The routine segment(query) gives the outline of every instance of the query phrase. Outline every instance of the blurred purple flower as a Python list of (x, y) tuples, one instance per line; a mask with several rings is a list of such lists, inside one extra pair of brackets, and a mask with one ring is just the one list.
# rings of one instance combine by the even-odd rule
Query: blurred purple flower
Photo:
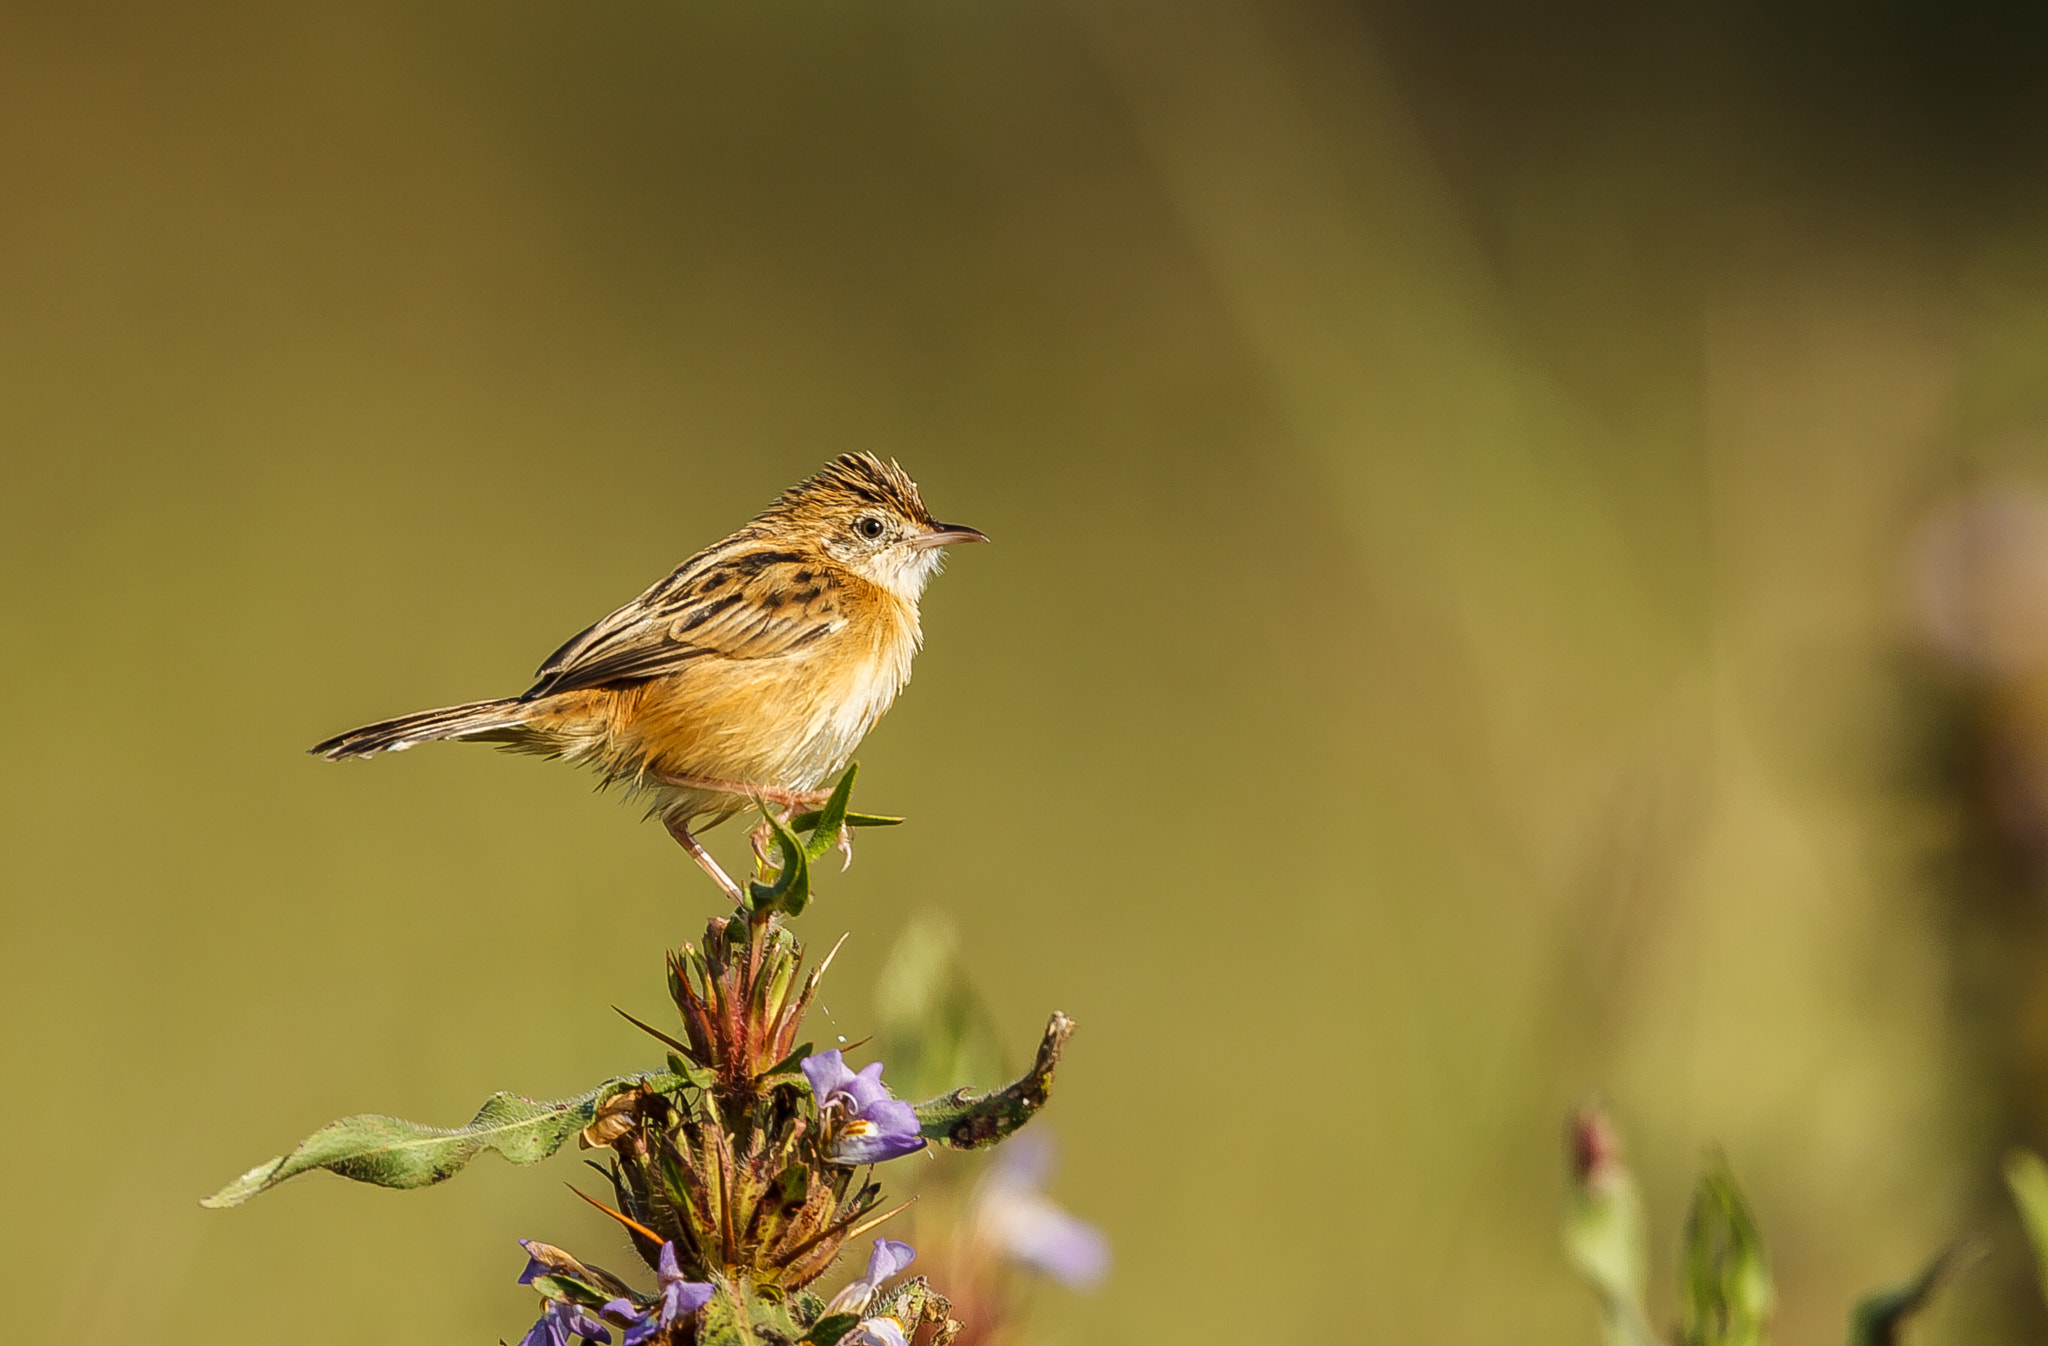
[(831, 1159), (846, 1164), (870, 1164), (914, 1152), (926, 1147), (911, 1105), (892, 1099), (881, 1081), (882, 1064), (875, 1061), (856, 1074), (844, 1065), (842, 1053), (836, 1049), (805, 1058), (801, 1064), (821, 1113), (836, 1107), (845, 1115), (832, 1142)]
[(902, 1324), (893, 1317), (883, 1316), (864, 1319), (839, 1340), (838, 1346), (909, 1346)]
[(672, 1241), (663, 1243), (658, 1260), (659, 1288), (656, 1301), (642, 1310), (623, 1297), (605, 1303), (602, 1312), (625, 1328), (623, 1346), (639, 1346), (666, 1331), (678, 1320), (702, 1308), (715, 1291), (711, 1284), (686, 1280), (680, 1270)]
[[(609, 1331), (579, 1306), (563, 1301), (549, 1301), (541, 1317), (522, 1340), (519, 1346), (568, 1346), (572, 1337), (608, 1343), (612, 1340)], [(529, 1275), (534, 1274), (530, 1266)]]
[(1105, 1236), (1092, 1225), (1068, 1213), (1042, 1194), (1054, 1163), (1054, 1145), (1040, 1133), (1027, 1133), (1006, 1143), (976, 1190), (971, 1218), (974, 1237), (996, 1248), (1003, 1256), (1075, 1289), (1090, 1289), (1108, 1273), (1111, 1253)]
[(865, 1273), (836, 1294), (824, 1311), (825, 1315), (861, 1312), (883, 1282), (908, 1267), (915, 1257), (915, 1250), (907, 1243), (878, 1238), (874, 1242)]

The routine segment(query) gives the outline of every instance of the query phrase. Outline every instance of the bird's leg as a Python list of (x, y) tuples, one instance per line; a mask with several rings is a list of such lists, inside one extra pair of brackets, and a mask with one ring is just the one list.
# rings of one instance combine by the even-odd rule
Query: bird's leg
[(651, 773), (653, 779), (664, 786), (738, 795), (756, 802), (778, 804), (788, 809), (812, 809), (821, 807), (830, 800), (832, 791), (826, 790), (801, 791), (718, 778)]
[[(833, 792), (829, 790), (802, 791), (709, 777), (657, 773), (651, 773), (654, 780), (665, 786), (739, 795), (764, 806), (777, 804), (781, 810), (777, 818), (786, 824), (796, 811), (818, 809), (830, 801)], [(737, 889), (688, 833), (671, 826), (671, 832), (729, 891), (737, 894)], [(768, 851), (772, 828), (765, 820), (749, 831), (750, 845), (760, 871), (764, 872), (771, 867)], [(835, 844), (844, 857), (842, 871), (852, 863), (853, 828), (842, 824)]]
[(727, 895), (740, 905), (744, 905), (744, 894), (740, 888), (689, 830), (686, 819), (679, 816), (664, 818), (664, 824), (671, 835)]

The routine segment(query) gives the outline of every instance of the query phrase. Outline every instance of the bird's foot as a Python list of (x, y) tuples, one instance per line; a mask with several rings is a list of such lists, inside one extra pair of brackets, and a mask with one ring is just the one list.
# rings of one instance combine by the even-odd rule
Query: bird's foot
[[(773, 836), (773, 828), (765, 820), (751, 829), (748, 835), (758, 872), (764, 875), (777, 867), (770, 855), (770, 846)], [(849, 868), (853, 859), (854, 828), (843, 823), (833, 843), (843, 856), (842, 872)], [(780, 819), (787, 823), (787, 813)]]

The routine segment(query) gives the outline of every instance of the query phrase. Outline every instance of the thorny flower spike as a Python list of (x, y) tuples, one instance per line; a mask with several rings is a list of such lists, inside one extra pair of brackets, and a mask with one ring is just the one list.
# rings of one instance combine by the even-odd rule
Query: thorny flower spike
[(925, 1147), (914, 1108), (892, 1098), (881, 1081), (882, 1064), (875, 1061), (856, 1074), (845, 1066), (841, 1052), (836, 1049), (805, 1059), (801, 1064), (829, 1137), (829, 1156), (836, 1162), (852, 1165), (870, 1164), (912, 1153)]
[(881, 1187), (858, 1168), (938, 1143), (957, 1149), (986, 1149), (1017, 1131), (1045, 1104), (1072, 1021), (1054, 1014), (1029, 1072), (1005, 1088), (982, 1093), (962, 1089), (914, 1106), (889, 1097), (878, 1062), (854, 1073), (836, 1050), (817, 1055), (798, 1035), (830, 956), (803, 975), (804, 949), (783, 923), (809, 903), (808, 866), (847, 827), (888, 822), (848, 811), (851, 768), (820, 813), (771, 823), (783, 862), (773, 884), (757, 884), (739, 911), (709, 921), (700, 948), (686, 944), (669, 957), (669, 990), (681, 1022), (674, 1033), (632, 1020), (668, 1047), (667, 1069), (614, 1079), (576, 1098), (550, 1103), (501, 1092), (488, 1100), (466, 1127), (437, 1129), (383, 1116), (346, 1117), (230, 1184), (205, 1204), (231, 1207), (315, 1167), (388, 1187), (419, 1187), (446, 1180), (487, 1149), (524, 1164), (549, 1157), (573, 1136), (584, 1148), (610, 1151), (603, 1166), (616, 1206), (593, 1202), (622, 1225), (658, 1283), (652, 1294), (548, 1244), (527, 1242), (528, 1264), (520, 1279), (548, 1302), (520, 1346), (569, 1346), (576, 1339), (609, 1343), (618, 1327), (627, 1346), (692, 1346), (741, 1341), (902, 1346), (912, 1337), (945, 1346), (962, 1328), (922, 1276), (882, 1289), (914, 1256), (908, 1245), (877, 1238), (866, 1272), (831, 1306), (805, 1288), (825, 1273), (846, 1245), (903, 1208), (881, 1211)]

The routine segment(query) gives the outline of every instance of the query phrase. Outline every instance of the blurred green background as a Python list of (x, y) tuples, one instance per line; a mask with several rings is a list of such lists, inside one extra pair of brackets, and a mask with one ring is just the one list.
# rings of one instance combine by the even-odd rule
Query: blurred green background
[[(569, 1158), (398, 1195), (316, 1176), (230, 1214), (195, 1201), (331, 1117), (368, 1109), (457, 1124), (494, 1088), (557, 1097), (653, 1058), (609, 1006), (660, 1012), (660, 944), (693, 936), (712, 894), (662, 834), (567, 770), (456, 747), (337, 768), (301, 754), (321, 736), (411, 708), (514, 691), (553, 646), (844, 449), (899, 456), (938, 513), (989, 531), (931, 590), (916, 684), (862, 751), (865, 805), (907, 813), (805, 917), (813, 940), (852, 930), (817, 1030), (863, 1036), (888, 944), (919, 911), (950, 912), (967, 962), (1020, 1055), (1056, 1006), (1082, 1023), (1048, 1118), (1067, 1154), (1057, 1195), (1115, 1240), (1117, 1272), (1096, 1297), (1042, 1296), (1043, 1341), (1592, 1341), (1594, 1310), (1557, 1253), (1561, 1118), (1597, 1092), (1624, 1126), (1654, 1211), (1661, 1283), (1702, 1148), (1722, 1144), (1773, 1241), (1786, 1341), (1838, 1337), (1849, 1300), (1972, 1228), (1998, 1249), (1924, 1324), (1925, 1341), (2039, 1339), (1995, 1165), (2007, 1143), (2048, 1143), (2038, 812), (2040, 551), (2030, 479), (2048, 463), (2048, 97), (2038, 23), (2012, 6), (1091, 0), (1087, 3), (85, 4), (0, 7), (0, 572), (7, 610), (0, 787), (0, 1246), (17, 1314), (96, 1342), (515, 1341), (533, 1317), (514, 1237), (607, 1254), (620, 1240), (560, 1187)], [(2021, 522), (1969, 543), (1981, 491)]]

